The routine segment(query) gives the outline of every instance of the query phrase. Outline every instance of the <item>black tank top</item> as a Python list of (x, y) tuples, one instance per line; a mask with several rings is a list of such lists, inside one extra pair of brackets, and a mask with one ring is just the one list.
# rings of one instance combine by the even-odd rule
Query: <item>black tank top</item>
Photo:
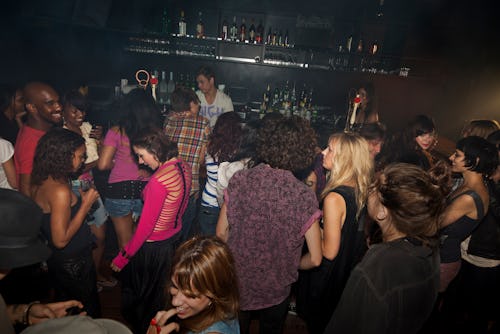
[[(44, 213), (43, 216), (41, 231), (43, 236), (47, 239), (49, 247), (53, 250), (52, 257), (57, 258), (68, 258), (78, 256), (84, 254), (87, 250), (91, 249), (93, 238), (89, 227), (85, 221), (82, 224), (76, 233), (67, 245), (61, 249), (55, 247), (52, 240), (50, 224), (51, 213)], [(81, 198), (78, 197), (77, 203), (71, 207), (71, 213), (70, 220), (74, 217), (78, 211), (81, 205)]]
[(459, 197), (467, 194), (473, 198), (477, 212), (477, 219), (473, 219), (465, 215), (461, 217), (453, 223), (441, 229), (440, 234), (441, 242), (440, 249), (441, 263), (449, 263), (459, 261), (461, 257), (460, 243), (467, 238), (478, 225), (484, 216), (484, 208), (483, 203), (479, 195), (475, 191), (469, 190), (454, 197), (449, 200), (448, 205)]

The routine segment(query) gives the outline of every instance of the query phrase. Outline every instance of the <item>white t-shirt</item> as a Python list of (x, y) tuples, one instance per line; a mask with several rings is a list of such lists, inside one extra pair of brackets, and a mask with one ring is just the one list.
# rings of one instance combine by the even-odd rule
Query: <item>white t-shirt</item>
[(196, 93), (201, 102), (199, 115), (204, 117), (210, 121), (210, 127), (213, 128), (216, 122), (219, 115), (226, 112), (234, 111), (234, 109), (231, 98), (220, 90), (217, 90), (215, 99), (213, 103), (209, 105), (206, 99), (204, 94), (199, 89)]
[(14, 148), (12, 144), (8, 141), (4, 139), (0, 138), (0, 188), (2, 188), (13, 189), (8, 182), (7, 179), (4, 169), (2, 164), (6, 162), (12, 158), (14, 154)]

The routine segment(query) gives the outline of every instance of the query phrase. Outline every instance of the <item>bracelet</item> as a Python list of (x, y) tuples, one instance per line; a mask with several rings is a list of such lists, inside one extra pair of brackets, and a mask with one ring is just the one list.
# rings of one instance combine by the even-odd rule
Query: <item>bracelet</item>
[(130, 260), (131, 256), (128, 254), (126, 252), (123, 248), (120, 252), (120, 253), (125, 259)]
[(30, 303), (26, 306), (26, 307), (23, 312), (22, 324), (28, 326), (30, 325), (29, 318), (29, 314), (31, 309), (33, 305), (38, 304), (40, 304), (40, 301), (34, 301)]

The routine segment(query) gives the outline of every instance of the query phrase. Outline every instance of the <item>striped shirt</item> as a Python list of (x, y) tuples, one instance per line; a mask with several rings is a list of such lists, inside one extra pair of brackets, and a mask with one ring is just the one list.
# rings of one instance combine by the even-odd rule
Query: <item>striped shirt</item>
[(179, 156), (192, 167), (192, 172), (191, 195), (198, 193), (200, 188), (199, 183), (200, 155), (207, 143), (210, 132), (210, 129), (208, 120), (201, 116), (197, 115), (193, 117), (181, 118), (173, 114), (166, 118), (164, 130), (169, 139), (178, 143)]
[(217, 193), (216, 186), (218, 178), (218, 169), (219, 165), (217, 161), (213, 157), (207, 153), (205, 157), (205, 161), (207, 174), (207, 181), (203, 192), (201, 201), (201, 205), (207, 207), (213, 207), (217, 208), (219, 207), (217, 199)]

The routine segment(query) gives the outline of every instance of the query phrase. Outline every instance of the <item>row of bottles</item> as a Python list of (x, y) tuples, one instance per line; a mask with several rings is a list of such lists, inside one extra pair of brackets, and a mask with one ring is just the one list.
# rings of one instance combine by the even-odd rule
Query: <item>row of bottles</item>
[(246, 20), (243, 16), (240, 26), (239, 27), (236, 21), (236, 16), (233, 16), (233, 22), (231, 26), (229, 26), (226, 18), (222, 21), (219, 37), (222, 40), (237, 42), (242, 42), (256, 44), (262, 44), (264, 40), (264, 27), (261, 20), (256, 28), (253, 17), (251, 23), (248, 28), (246, 24)]
[(300, 93), (296, 88), (295, 82), (291, 88), (289, 81), (287, 81), (281, 85), (276, 85), (272, 92), (271, 87), (269, 83), (263, 94), (260, 109), (261, 118), (265, 114), (271, 112), (279, 112), (287, 116), (294, 115), (300, 116), (312, 121), (316, 120), (317, 113), (314, 109), (312, 103), (313, 91), (312, 87), (308, 88), (304, 83)]

